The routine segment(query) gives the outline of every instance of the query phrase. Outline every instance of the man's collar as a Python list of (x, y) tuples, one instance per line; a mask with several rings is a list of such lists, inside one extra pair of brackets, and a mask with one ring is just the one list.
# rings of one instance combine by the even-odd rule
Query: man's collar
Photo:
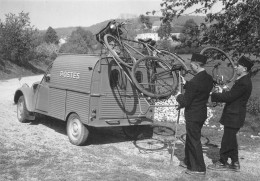
[(236, 80), (238, 80), (243, 77), (249, 74), (246, 74), (248, 73), (244, 74), (243, 74), (237, 77)]
[(205, 68), (201, 68), (196, 74), (200, 73), (201, 72), (205, 71)]

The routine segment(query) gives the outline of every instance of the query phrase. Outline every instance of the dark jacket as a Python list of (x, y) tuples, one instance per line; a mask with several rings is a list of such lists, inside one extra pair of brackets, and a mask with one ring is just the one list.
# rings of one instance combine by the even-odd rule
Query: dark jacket
[(204, 70), (195, 75), (190, 81), (186, 82), (185, 87), (184, 85), (185, 93), (183, 94), (178, 95), (176, 99), (179, 104), (180, 104), (180, 108), (186, 107), (185, 108), (185, 117), (186, 121), (203, 122), (206, 120), (207, 116), (207, 104), (209, 96), (209, 94), (213, 87), (213, 80), (211, 76)]
[(252, 91), (252, 83), (249, 75), (245, 75), (235, 82), (230, 91), (225, 92), (221, 93), (213, 93), (211, 97), (212, 102), (223, 102), (227, 103), (225, 104), (220, 122), (222, 125), (227, 126), (233, 128), (241, 128), (243, 125), (245, 120), (246, 112), (246, 107), (247, 103)]

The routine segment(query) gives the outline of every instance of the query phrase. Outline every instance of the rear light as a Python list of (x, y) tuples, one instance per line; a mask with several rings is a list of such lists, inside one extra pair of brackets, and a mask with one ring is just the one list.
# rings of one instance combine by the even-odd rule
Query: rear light
[(91, 114), (91, 119), (92, 119), (96, 118), (96, 113), (97, 113), (96, 109), (92, 109)]

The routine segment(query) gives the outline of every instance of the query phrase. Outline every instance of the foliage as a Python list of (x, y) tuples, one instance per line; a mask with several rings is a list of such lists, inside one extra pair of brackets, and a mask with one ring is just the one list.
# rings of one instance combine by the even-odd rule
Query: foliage
[(80, 27), (78, 27), (75, 31), (74, 30), (68, 40), (68, 42), (62, 45), (60, 49), (60, 52), (63, 53), (78, 53), (80, 54), (93, 53), (95, 48), (96, 48), (97, 42), (95, 39), (95, 38), (91, 32)]
[(141, 15), (139, 17), (139, 21), (142, 25), (141, 29), (146, 30), (150, 30), (152, 28), (152, 24), (150, 20), (149, 16)]
[(197, 4), (201, 4), (201, 8), (196, 9), (194, 13), (207, 13), (207, 18), (205, 19), (207, 24), (207, 28), (202, 31), (208, 37), (206, 42), (202, 41), (200, 42), (205, 44), (218, 47), (228, 52), (231, 52), (233, 57), (239, 56), (242, 54), (252, 54), (260, 57), (259, 47), (260, 49), (260, 40), (259, 36), (260, 30), (260, 14), (259, 10), (260, 6), (260, 0), (220, 0), (223, 5), (222, 11), (213, 14), (208, 12), (213, 6), (217, 1), (215, 0), (192, 0), (188, 1), (184, 0), (164, 0), (161, 4), (162, 20), (165, 22), (172, 21), (174, 17), (179, 16), (185, 12), (189, 8)]
[(48, 27), (48, 28), (44, 36), (44, 39), (46, 43), (52, 43), (57, 44), (59, 43), (59, 39), (56, 32), (52, 27)]
[(30, 24), (30, 22), (29, 13), (26, 13), (22, 12), (17, 15), (10, 13), (6, 15), (6, 17), (5, 22), (0, 22), (0, 40), (1, 44), (0, 47), (0, 51), (1, 57), (5, 59), (13, 62), (19, 65), (21, 65), (27, 62), (30, 57), (33, 56), (33, 51), (35, 47), (34, 41), (35, 41), (36, 36), (34, 36), (37, 31), (37, 30), (33, 28)]
[(260, 101), (259, 97), (250, 97), (247, 104), (247, 112), (251, 114), (256, 115), (260, 113)]
[(180, 42), (182, 43), (180, 48), (185, 47), (190, 47), (188, 48), (194, 47), (198, 47), (199, 43), (198, 38), (200, 34), (198, 27), (198, 26), (194, 21), (193, 19), (190, 19), (186, 21), (182, 30), (182, 35), (180, 37)]
[(158, 30), (157, 32), (159, 37), (162, 39), (165, 39), (169, 37), (170, 35), (171, 37), (171, 34), (173, 30), (173, 29), (170, 22), (166, 22), (162, 24), (161, 25)]
[(37, 57), (38, 60), (49, 61), (53, 60), (57, 57), (57, 53), (59, 48), (59, 46), (53, 43), (47, 43), (45, 42), (36, 47), (36, 50), (35, 50)]

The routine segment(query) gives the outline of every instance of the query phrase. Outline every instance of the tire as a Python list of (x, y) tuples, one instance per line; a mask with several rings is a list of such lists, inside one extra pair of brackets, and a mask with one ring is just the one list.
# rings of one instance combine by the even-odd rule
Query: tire
[(67, 121), (67, 134), (69, 139), (71, 143), (78, 146), (82, 145), (86, 142), (89, 135), (89, 131), (85, 125), (81, 122), (80, 118), (76, 113), (72, 113), (69, 117)]
[(113, 36), (109, 34), (108, 34), (104, 36), (104, 40), (105, 44), (115, 59), (121, 63), (125, 66), (129, 68), (131, 68), (135, 62), (134, 59), (127, 49), (126, 49), (118, 39)]
[[(201, 144), (204, 145), (208, 145), (210, 141), (208, 138), (202, 135), (201, 136)], [(181, 135), (180, 139), (185, 145), (186, 139), (186, 133), (185, 133)]]
[(24, 123), (29, 120), (26, 119), (29, 114), (29, 113), (26, 107), (24, 96), (20, 96), (17, 103), (17, 117), (19, 122)]
[(206, 47), (199, 53), (208, 57), (205, 67), (206, 71), (213, 77), (213, 79), (216, 83), (220, 83), (225, 84), (229, 83), (235, 79), (235, 72), (234, 63), (230, 57), (223, 51), (218, 48), (214, 47)]
[(139, 138), (139, 137), (144, 138), (151, 138), (153, 135), (153, 130), (152, 126), (148, 125), (135, 125), (131, 126), (123, 126), (122, 129), (125, 135), (128, 139), (135, 140)]
[[(176, 73), (172, 73), (171, 69), (167, 63), (163, 60), (160, 59), (156, 57), (144, 57), (136, 62), (134, 65), (132, 69), (131, 76), (134, 83), (137, 88), (144, 94), (153, 98), (164, 98), (169, 96), (174, 93), (178, 86), (178, 81)], [(142, 77), (144, 78), (140, 79), (140, 72), (142, 73)]]

